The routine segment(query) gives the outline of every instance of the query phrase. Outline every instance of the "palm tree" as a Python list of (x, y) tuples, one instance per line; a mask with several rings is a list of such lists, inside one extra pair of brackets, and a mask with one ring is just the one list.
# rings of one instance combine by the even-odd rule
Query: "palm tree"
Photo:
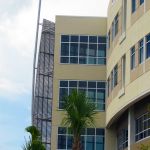
[(23, 146), (23, 150), (46, 150), (43, 144), (42, 144), (39, 130), (34, 126), (30, 126), (25, 129), (25, 130), (32, 135), (31, 136), (30, 138), (29, 136), (29, 141), (25, 141), (25, 145)]
[(64, 110), (66, 111), (66, 115), (63, 119), (62, 123), (63, 125), (71, 128), (73, 135), (73, 144), (72, 149), (75, 150), (79, 150), (81, 149), (81, 145), (80, 141), (81, 133), (83, 130), (83, 129), (94, 125), (94, 116), (96, 113), (96, 111), (93, 111), (97, 108), (96, 107), (93, 103), (90, 103), (90, 101), (86, 96), (84, 93), (78, 92), (75, 90), (68, 96), (64, 97), (64, 103), (65, 101)]

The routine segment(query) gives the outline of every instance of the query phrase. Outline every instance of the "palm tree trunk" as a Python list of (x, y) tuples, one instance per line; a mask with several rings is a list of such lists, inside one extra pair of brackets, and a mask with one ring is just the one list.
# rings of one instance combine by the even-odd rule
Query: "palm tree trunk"
[(72, 149), (73, 150), (81, 150), (80, 137), (81, 136), (74, 136), (73, 144)]

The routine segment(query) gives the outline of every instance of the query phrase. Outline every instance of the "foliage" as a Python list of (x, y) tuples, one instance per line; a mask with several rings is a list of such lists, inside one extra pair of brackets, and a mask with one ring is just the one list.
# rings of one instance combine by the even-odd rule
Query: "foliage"
[(30, 126), (25, 129), (25, 130), (32, 135), (31, 136), (30, 138), (29, 136), (29, 141), (26, 141), (25, 139), (25, 145), (23, 145), (23, 150), (46, 150), (44, 146), (41, 141), (40, 133), (36, 127), (34, 126)]
[(92, 103), (91, 103), (89, 99), (88, 100), (85, 94), (81, 92), (77, 92), (77, 90), (73, 90), (71, 94), (68, 96), (64, 97), (65, 104), (64, 109), (66, 111), (66, 115), (63, 120), (62, 123), (63, 125), (71, 128), (73, 133), (73, 150), (80, 150), (81, 148), (80, 139), (81, 133), (83, 129), (92, 126), (94, 126), (94, 115), (98, 112), (94, 111), (96, 108), (96, 106)]
[(150, 150), (150, 146), (146, 145), (144, 145), (142, 144), (140, 148), (140, 150)]

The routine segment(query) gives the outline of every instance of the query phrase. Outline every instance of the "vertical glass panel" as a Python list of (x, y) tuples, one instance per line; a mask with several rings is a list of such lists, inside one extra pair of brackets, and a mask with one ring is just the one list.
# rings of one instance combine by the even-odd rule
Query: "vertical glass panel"
[(88, 89), (88, 98), (93, 102), (97, 101), (96, 100), (96, 89)]
[(95, 150), (95, 140), (94, 136), (87, 136), (86, 139), (86, 150)]
[(97, 82), (97, 88), (105, 88), (106, 84), (105, 82)]
[(71, 43), (70, 52), (70, 56), (78, 56), (78, 43)]
[(66, 149), (66, 136), (64, 135), (58, 135), (58, 149)]
[(62, 35), (61, 38), (61, 42), (69, 42), (69, 35)]
[(58, 134), (66, 134), (67, 132), (66, 128), (64, 127), (59, 127), (58, 130)]
[(101, 57), (106, 57), (106, 44), (98, 44), (98, 56)]
[(61, 43), (61, 56), (69, 56), (69, 43)]
[(67, 136), (67, 147), (68, 149), (72, 149), (73, 137), (74, 136)]
[(132, 0), (132, 13), (134, 13), (136, 9), (136, 0)]
[(146, 58), (149, 58), (150, 56), (150, 40), (148, 44), (147, 42), (146, 49)]
[(96, 150), (104, 150), (104, 142), (103, 137), (99, 136), (96, 136)]
[(101, 89), (98, 89), (97, 92), (97, 100), (100, 101), (104, 101), (105, 97), (105, 90)]
[(80, 56), (87, 56), (88, 44), (80, 44), (79, 53)]
[(69, 57), (61, 57), (61, 63), (69, 63)]
[(79, 40), (79, 36), (71, 36), (71, 42), (78, 42)]
[(87, 135), (95, 135), (95, 128), (87, 128)]
[(97, 36), (89, 36), (89, 43), (97, 43)]
[(89, 56), (96, 57), (97, 53), (97, 44), (89, 44)]

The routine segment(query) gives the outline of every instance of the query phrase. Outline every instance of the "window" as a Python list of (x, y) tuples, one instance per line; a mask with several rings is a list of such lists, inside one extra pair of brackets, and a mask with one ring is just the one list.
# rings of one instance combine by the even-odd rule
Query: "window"
[(142, 139), (150, 136), (150, 113), (148, 112), (144, 114), (143, 115), (136, 119), (136, 123), (135, 126), (136, 132), (135, 137), (136, 141), (138, 141)]
[(140, 0), (140, 4), (141, 6), (144, 2), (144, 0)]
[(107, 49), (111, 48), (110, 47), (110, 30), (107, 37)]
[(126, 58), (125, 54), (122, 58), (122, 87), (126, 86), (125, 85), (125, 79), (126, 73), (125, 75), (126, 71)]
[(149, 58), (150, 56), (150, 35), (149, 33), (146, 37), (146, 58)]
[(110, 84), (110, 78), (108, 78), (107, 83), (107, 96), (109, 97)]
[(98, 36), (88, 36), (70, 35), (62, 35), (61, 38), (61, 54), (60, 61), (61, 63), (74, 64), (100, 64), (102, 65), (106, 64), (106, 37)]
[(144, 60), (144, 40), (143, 38), (140, 42), (139, 40), (139, 64), (141, 64)]
[(118, 13), (115, 17), (114, 23), (115, 29), (115, 37), (117, 35), (118, 31), (118, 17), (119, 19), (118, 15)]
[(134, 45), (131, 49), (131, 69), (132, 71), (135, 67), (135, 47)]
[(134, 13), (136, 9), (136, 0), (132, 0), (132, 13)]
[(111, 74), (111, 90), (113, 90), (114, 84), (114, 73), (112, 69)]
[(122, 1), (123, 5), (122, 3), (123, 7), (122, 5), (123, 12), (122, 10), (123, 14), (121, 15), (123, 15), (122, 20), (122, 32), (123, 34), (126, 30), (126, 24), (127, 10), (127, 0), (124, 0)]
[[(88, 129), (84, 129), (82, 134), (81, 137), (81, 141), (82, 145), (81, 145), (83, 150), (104, 150), (104, 135), (105, 137), (104, 129), (98, 128), (86, 128)], [(58, 140), (57, 149), (62, 150), (68, 150), (72, 149), (73, 137), (70, 129), (62, 127), (59, 127), (58, 130)]]
[(114, 68), (114, 88), (118, 83), (118, 66), (117, 64)]
[(114, 39), (118, 32), (118, 24), (119, 20), (119, 16), (118, 13), (115, 17), (113, 22), (112, 23), (112, 41)]
[(99, 111), (104, 111), (105, 109), (105, 82), (99, 81), (75, 81), (69, 80), (71, 81), (66, 80), (68, 81), (60, 81), (59, 98), (59, 109), (63, 109), (64, 105), (63, 97), (67, 95), (71, 94), (72, 90), (77, 89), (78, 91), (85, 92), (85, 93), (87, 96), (91, 101), (91, 103), (95, 103), (96, 107), (96, 110)]
[(122, 150), (128, 147), (128, 129), (123, 129), (118, 133), (117, 140), (118, 150)]

